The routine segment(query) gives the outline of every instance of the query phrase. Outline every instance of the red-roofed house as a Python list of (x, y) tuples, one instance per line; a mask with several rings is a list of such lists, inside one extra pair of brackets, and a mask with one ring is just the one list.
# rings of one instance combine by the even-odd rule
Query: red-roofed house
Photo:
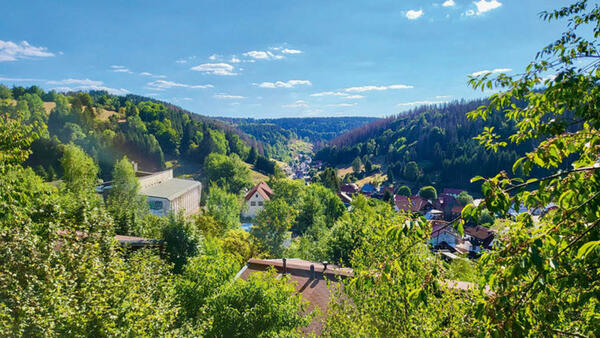
[(417, 195), (409, 197), (404, 196), (400, 195), (396, 195), (394, 199), (396, 208), (398, 210), (402, 210), (416, 212), (424, 214), (430, 210), (433, 209), (433, 205), (430, 201), (423, 198)]
[(273, 194), (272, 190), (265, 182), (261, 182), (253, 187), (247, 194), (245, 198), (245, 202), (247, 206), (247, 210), (243, 214), (244, 217), (255, 217), (264, 207), (264, 203), (269, 200)]

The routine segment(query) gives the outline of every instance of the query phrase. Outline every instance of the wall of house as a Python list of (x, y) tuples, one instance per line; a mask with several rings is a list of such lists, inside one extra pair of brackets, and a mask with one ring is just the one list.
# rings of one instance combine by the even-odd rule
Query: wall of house
[(142, 177), (138, 179), (140, 186), (140, 190), (146, 189), (164, 182), (173, 178), (173, 171), (174, 170), (171, 169), (153, 174), (149, 176)]
[(246, 202), (247, 208), (247, 209), (243, 214), (244, 217), (256, 217), (258, 213), (259, 212), (264, 209), (264, 204), (265, 200), (262, 195), (261, 195), (257, 192)]
[(432, 237), (430, 241), (433, 246), (436, 246), (443, 242), (445, 242), (452, 247), (455, 247), (457, 243), (457, 238), (453, 235), (445, 231), (442, 231), (438, 236), (434, 237)]
[(149, 196), (148, 195), (147, 200), (147, 201), (150, 207), (150, 210), (154, 215), (159, 216), (167, 216), (169, 212), (170, 208), (170, 203), (168, 199)]
[(198, 211), (200, 206), (201, 196), (201, 185), (195, 188), (188, 191), (172, 201), (171, 206), (173, 212), (177, 213), (182, 209), (184, 213), (187, 217), (188, 216)]

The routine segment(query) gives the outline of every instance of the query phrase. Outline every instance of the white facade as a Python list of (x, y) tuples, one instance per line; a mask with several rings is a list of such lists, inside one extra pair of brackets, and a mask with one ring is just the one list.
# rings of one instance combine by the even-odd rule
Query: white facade
[(244, 217), (252, 217), (252, 218), (256, 217), (259, 212), (264, 209), (264, 204), (266, 200), (257, 190), (246, 202), (247, 209), (243, 214)]
[(196, 212), (200, 209), (201, 191), (201, 183), (193, 180), (189, 180), (174, 178), (172, 170), (168, 170), (148, 176), (139, 179), (141, 190), (141, 194), (146, 195), (149, 206), (152, 213), (158, 216), (166, 216), (170, 213), (178, 213), (182, 212), (186, 217)]

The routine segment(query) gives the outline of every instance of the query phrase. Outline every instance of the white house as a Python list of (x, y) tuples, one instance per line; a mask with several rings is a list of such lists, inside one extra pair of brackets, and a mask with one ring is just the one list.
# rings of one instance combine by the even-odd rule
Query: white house
[(269, 186), (265, 182), (261, 182), (254, 187), (246, 194), (245, 201), (247, 207), (241, 216), (254, 218), (264, 207), (264, 203), (270, 200), (270, 198), (273, 194), (273, 192)]
[(188, 216), (198, 211), (200, 207), (201, 191), (201, 183), (197, 181), (193, 180), (173, 178), (173, 171), (170, 169), (165, 171), (160, 172), (147, 176), (139, 178), (140, 188), (140, 193), (146, 196), (152, 213), (158, 216), (167, 216), (170, 212), (177, 213), (183, 211), (184, 215)]

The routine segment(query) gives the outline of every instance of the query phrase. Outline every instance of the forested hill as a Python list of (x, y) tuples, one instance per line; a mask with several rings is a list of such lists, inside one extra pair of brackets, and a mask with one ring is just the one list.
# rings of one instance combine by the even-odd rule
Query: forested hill
[[(380, 163), (391, 181), (403, 180), (423, 184), (435, 184), (441, 187), (455, 186), (468, 188), (470, 179), (476, 175), (491, 176), (504, 169), (509, 170), (520, 154), (533, 148), (531, 143), (500, 149), (495, 153), (484, 148), (473, 138), (483, 131), (484, 122), (480, 120), (474, 121), (467, 119), (466, 114), (480, 106), (486, 104), (488, 100), (465, 100), (436, 106), (422, 106), (396, 116), (374, 121), (331, 140), (329, 144), (318, 152), (315, 157), (332, 166), (348, 165), (359, 156), (364, 163), (366, 156), (371, 161)], [(484, 123), (492, 127), (503, 136), (509, 135), (515, 127), (506, 121), (501, 113), (496, 112)]]
[(96, 162), (100, 168), (102, 177), (106, 179), (110, 178), (112, 168), (116, 161), (125, 155), (139, 164), (140, 169), (149, 171), (163, 169), (168, 161), (185, 160), (202, 164), (209, 153), (237, 154), (242, 160), (246, 160), (252, 146), (256, 146), (256, 142), (242, 132), (222, 122), (198, 115), (168, 103), (136, 95), (116, 96), (103, 91), (73, 92), (62, 94), (53, 91), (47, 92), (35, 86), (27, 88), (17, 87), (9, 88), (0, 84), (0, 113), (22, 114), (27, 123), (36, 122), (46, 127), (43, 135), (31, 145), (32, 153), (26, 164), (32, 167), (42, 176), (50, 180), (58, 178), (62, 175), (59, 160), (62, 155), (62, 144), (74, 143), (86, 151)]
[(283, 159), (290, 150), (288, 146), (291, 140), (300, 140), (311, 143), (318, 150), (330, 140), (354, 129), (376, 120), (376, 118), (366, 117), (314, 117), (312, 118), (288, 118), (266, 119), (240, 118), (217, 118), (229, 123), (244, 132), (252, 136), (257, 140), (263, 143), (265, 153)]

